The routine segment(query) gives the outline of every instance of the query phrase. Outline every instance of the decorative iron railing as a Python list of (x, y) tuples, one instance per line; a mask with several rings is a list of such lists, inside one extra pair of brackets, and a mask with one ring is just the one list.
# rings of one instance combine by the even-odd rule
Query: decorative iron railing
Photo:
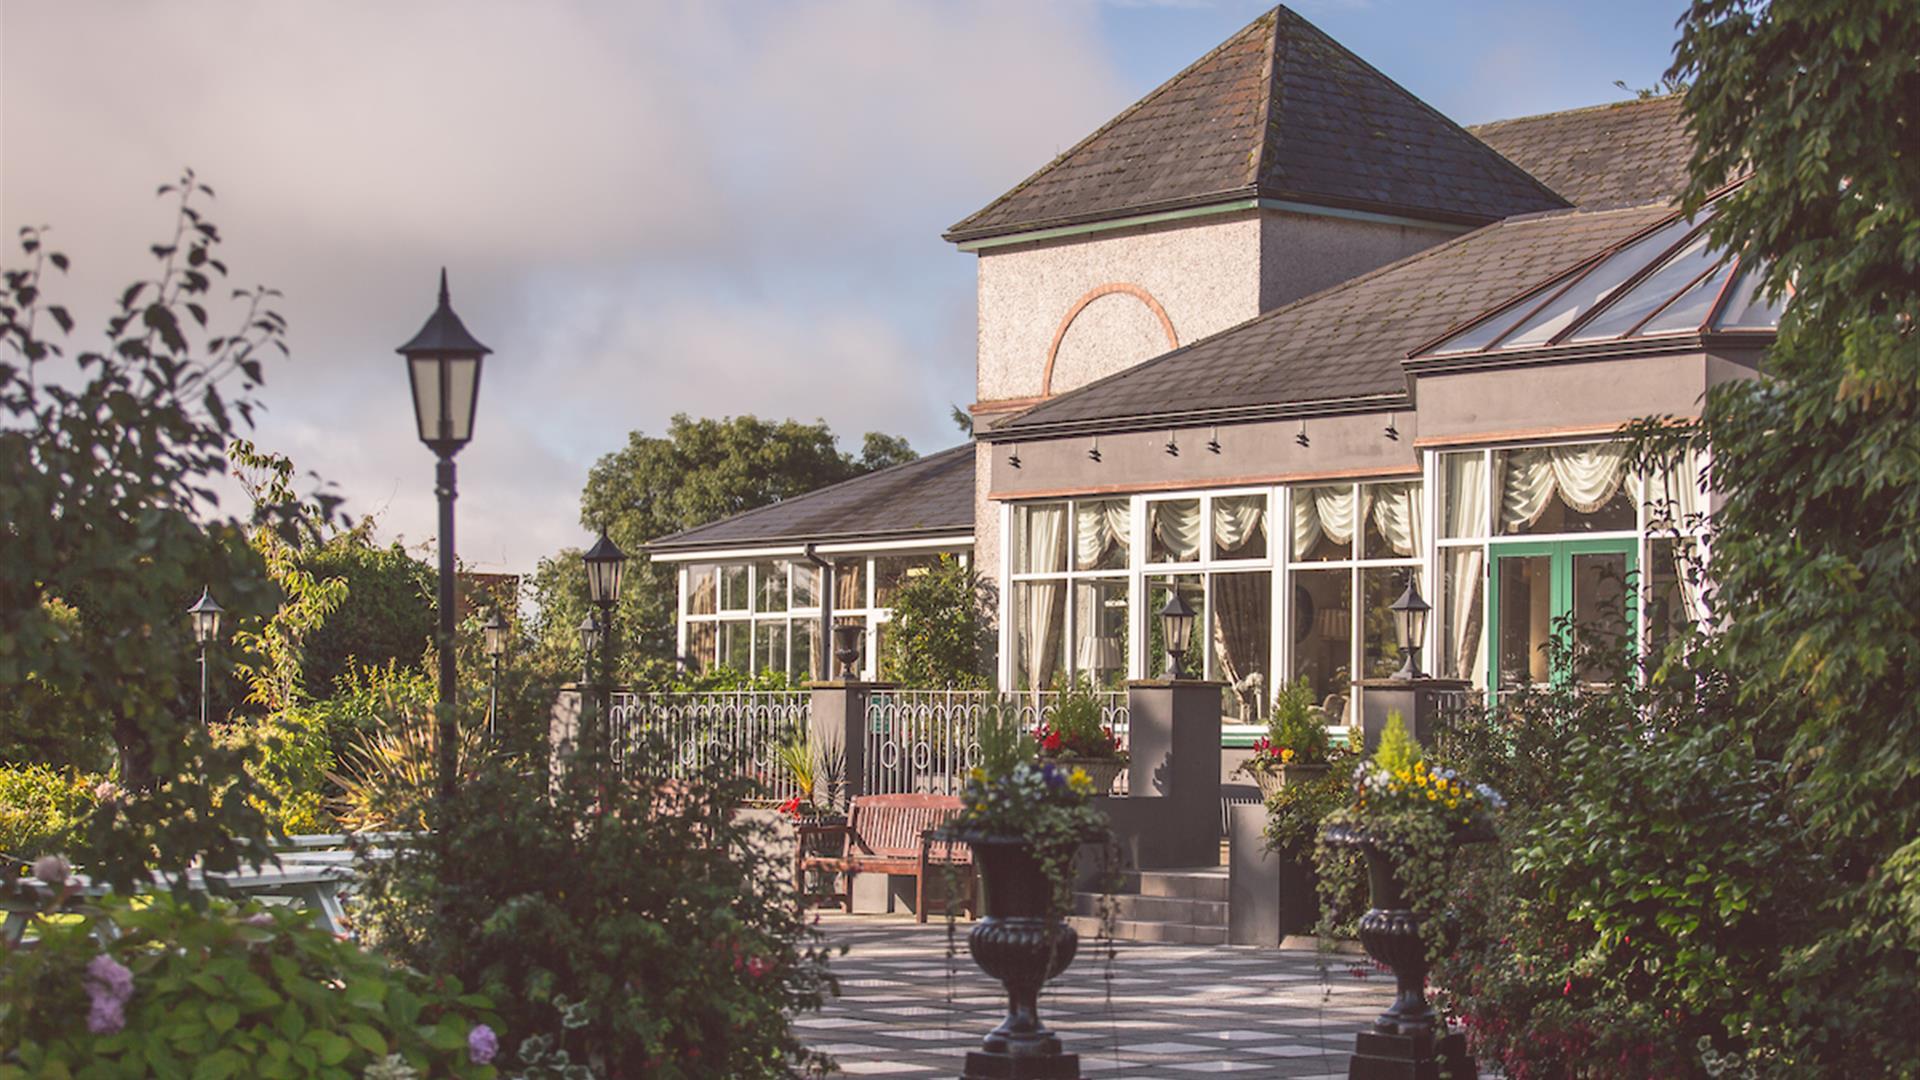
[(768, 799), (784, 800), (798, 793), (793, 775), (779, 762), (778, 747), (809, 726), (811, 698), (806, 691), (734, 691), (691, 693), (614, 693), (608, 718), (612, 758), (624, 767), (629, 756), (654, 736), (672, 757), (671, 771), (678, 776), (694, 772), (718, 761), (732, 761), (762, 786)]
[[(1015, 712), (1023, 728), (1034, 728), (1047, 716), (1059, 695), (1055, 692), (1002, 693), (982, 690), (875, 690), (866, 705), (866, 741), (861, 791), (868, 793), (959, 793), (966, 771), (979, 762), (979, 723), (988, 708), (996, 706)], [(1129, 712), (1125, 690), (1100, 693), (1102, 725), (1112, 729), (1123, 750), (1127, 747)], [(1116, 791), (1126, 792), (1126, 775), (1123, 770)]]

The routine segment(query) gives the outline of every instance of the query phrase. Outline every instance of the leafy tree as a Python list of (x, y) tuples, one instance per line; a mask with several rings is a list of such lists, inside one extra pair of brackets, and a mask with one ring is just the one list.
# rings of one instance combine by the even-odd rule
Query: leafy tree
[[(0, 468), (0, 547), (0, 685), (33, 687), (34, 725), (63, 721), (114, 746), (124, 794), (105, 799), (89, 824), (83, 853), (94, 873), (126, 889), (147, 869), (181, 872), (196, 858), (215, 871), (265, 856), (265, 833), (237, 754), (215, 748), (197, 722), (193, 644), (183, 611), (205, 583), (216, 583), (222, 601), (238, 616), (270, 609), (278, 600), (240, 520), (218, 515), (210, 485), (226, 468), (225, 450), (243, 422), (250, 425), (265, 352), (283, 347), (284, 321), (270, 309), (272, 289), (238, 290), (231, 314), (208, 309), (210, 294), (227, 269), (217, 256), (219, 232), (196, 205), (213, 194), (190, 173), (159, 191), (177, 200), (173, 235), (152, 248), (158, 271), (121, 291), (99, 346), (67, 354), (74, 321), (65, 307), (45, 297), (46, 273), (67, 270), (67, 256), (45, 247), (45, 229), (27, 228), (21, 234), (22, 267), (6, 269), (0, 295)], [(287, 533), (307, 514), (303, 506), (258, 506), (253, 521)], [(233, 330), (211, 329), (217, 313)]]
[[(721, 419), (694, 419), (676, 414), (663, 438), (632, 432), (625, 447), (602, 458), (592, 469), (582, 497), (582, 522), (590, 532), (604, 528), (632, 558), (618, 616), (622, 655), (632, 662), (671, 658), (675, 596), (672, 568), (653, 565), (640, 551), (646, 542), (913, 459), (915, 455), (903, 438), (868, 432), (858, 458), (840, 450), (825, 422), (770, 421), (747, 415)], [(569, 549), (542, 563), (534, 576), (534, 592), (543, 612), (539, 634), (542, 647), (556, 652), (587, 610), (578, 552)]]
[(1800, 1060), (1859, 1075), (1913, 1071), (1912, 980), (1920, 965), (1920, 657), (1920, 247), (1920, 15), (1910, 1), (1694, 0), (1682, 21), (1672, 75), (1689, 83), (1685, 101), (1697, 141), (1687, 205), (1699, 206), (1722, 177), (1744, 169), (1752, 175), (1723, 205), (1711, 226), (1717, 243), (1766, 262), (1769, 292), (1794, 291), (1761, 379), (1722, 385), (1709, 395), (1694, 440), (1711, 452), (1714, 486), (1725, 498), (1713, 521), (1714, 611), (1725, 624), (1714, 645), (1740, 692), (1733, 725), (1786, 765), (1790, 812), (1828, 860), (1817, 935), (1786, 956), (1780, 995), (1782, 1037)]
[(435, 626), (435, 580), (433, 568), (397, 542), (383, 547), (371, 541), (371, 521), (363, 518), (353, 527), (301, 552), (298, 565), (316, 578), (339, 578), (346, 583), (346, 595), (335, 609), (306, 636), (302, 668), (305, 684), (316, 696), (330, 697), (337, 681), (353, 666), (378, 667), (392, 661), (404, 666), (418, 665), (431, 643)]
[(991, 649), (992, 586), (953, 555), (942, 555), (930, 572), (905, 579), (894, 595), (891, 619), (882, 638), (881, 668), (885, 678), (916, 687), (932, 688), (984, 686)]

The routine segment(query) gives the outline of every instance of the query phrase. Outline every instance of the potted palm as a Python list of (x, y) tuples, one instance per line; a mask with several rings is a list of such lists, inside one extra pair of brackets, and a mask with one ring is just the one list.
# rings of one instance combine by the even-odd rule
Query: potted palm
[(1315, 704), (1310, 684), (1303, 678), (1291, 684), (1283, 684), (1276, 695), (1266, 734), (1253, 743), (1253, 756), (1236, 770), (1235, 775), (1251, 775), (1266, 800), (1290, 783), (1297, 784), (1318, 779), (1327, 773), (1331, 758), (1331, 747), (1324, 716)]
[(968, 933), (968, 950), (980, 968), (1004, 984), (1010, 1000), (1006, 1017), (967, 1058), (965, 1076), (1078, 1077), (1078, 1056), (1064, 1053), (1060, 1041), (1039, 1019), (1037, 1008), (1041, 988), (1070, 965), (1078, 949), (1078, 936), (1063, 918), (1072, 907), (1073, 859), (1081, 846), (1110, 836), (1106, 816), (1091, 803), (1096, 785), (1084, 770), (1037, 758), (1036, 744), (1012, 717), (990, 709), (979, 724), (980, 765), (969, 772), (962, 791), (962, 807), (946, 825), (945, 836), (969, 844), (981, 879), (983, 915)]
[(1375, 755), (1355, 766), (1348, 804), (1325, 817), (1317, 856), (1324, 898), (1342, 889), (1342, 855), (1356, 850), (1364, 859), (1371, 906), (1359, 919), (1358, 935), (1369, 956), (1395, 971), (1397, 999), (1374, 1023), (1374, 1034), (1404, 1041), (1430, 1055), (1464, 1062), (1464, 1042), (1458, 1035), (1448, 1036), (1445, 1023), (1426, 1001), (1424, 989), (1430, 961), (1443, 954), (1447, 944), (1441, 917), (1453, 849), (1463, 843), (1492, 840), (1492, 816), (1505, 806), (1501, 796), (1489, 786), (1471, 784), (1451, 769), (1428, 761), (1421, 746), (1410, 736), (1398, 712), (1390, 714)]
[(1108, 794), (1129, 760), (1112, 728), (1102, 723), (1100, 700), (1090, 680), (1080, 674), (1063, 688), (1034, 731), (1033, 738), (1038, 758), (1070, 773), (1076, 769), (1086, 772), (1095, 794)]

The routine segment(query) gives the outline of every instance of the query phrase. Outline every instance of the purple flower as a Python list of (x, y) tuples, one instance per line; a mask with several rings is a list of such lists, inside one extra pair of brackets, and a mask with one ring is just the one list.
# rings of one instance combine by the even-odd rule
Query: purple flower
[(1042, 776), (1044, 781), (1049, 787), (1058, 788), (1066, 784), (1068, 777), (1050, 762), (1042, 765)]
[(88, 965), (82, 982), (90, 999), (88, 1028), (91, 1033), (99, 1035), (114, 1034), (125, 1027), (124, 1006), (133, 994), (133, 976), (130, 970), (106, 954), (99, 954)]
[(467, 1039), (470, 1058), (473, 1063), (483, 1065), (491, 1063), (498, 1053), (499, 1045), (498, 1038), (494, 1031), (486, 1024), (480, 1024), (472, 1028)]

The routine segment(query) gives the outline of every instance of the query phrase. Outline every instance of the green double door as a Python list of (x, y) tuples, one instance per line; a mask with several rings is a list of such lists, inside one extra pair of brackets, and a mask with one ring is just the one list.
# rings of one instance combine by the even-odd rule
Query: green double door
[(1634, 632), (1632, 597), (1638, 570), (1638, 544), (1631, 538), (1496, 543), (1490, 547), (1489, 579), (1492, 645), (1489, 649), (1489, 686), (1501, 695), (1523, 687), (1576, 680), (1597, 683), (1609, 678), (1604, 665), (1572, 664), (1558, 658), (1548, 645), (1571, 624), (1579, 633), (1578, 649), (1593, 647), (1626, 648)]

